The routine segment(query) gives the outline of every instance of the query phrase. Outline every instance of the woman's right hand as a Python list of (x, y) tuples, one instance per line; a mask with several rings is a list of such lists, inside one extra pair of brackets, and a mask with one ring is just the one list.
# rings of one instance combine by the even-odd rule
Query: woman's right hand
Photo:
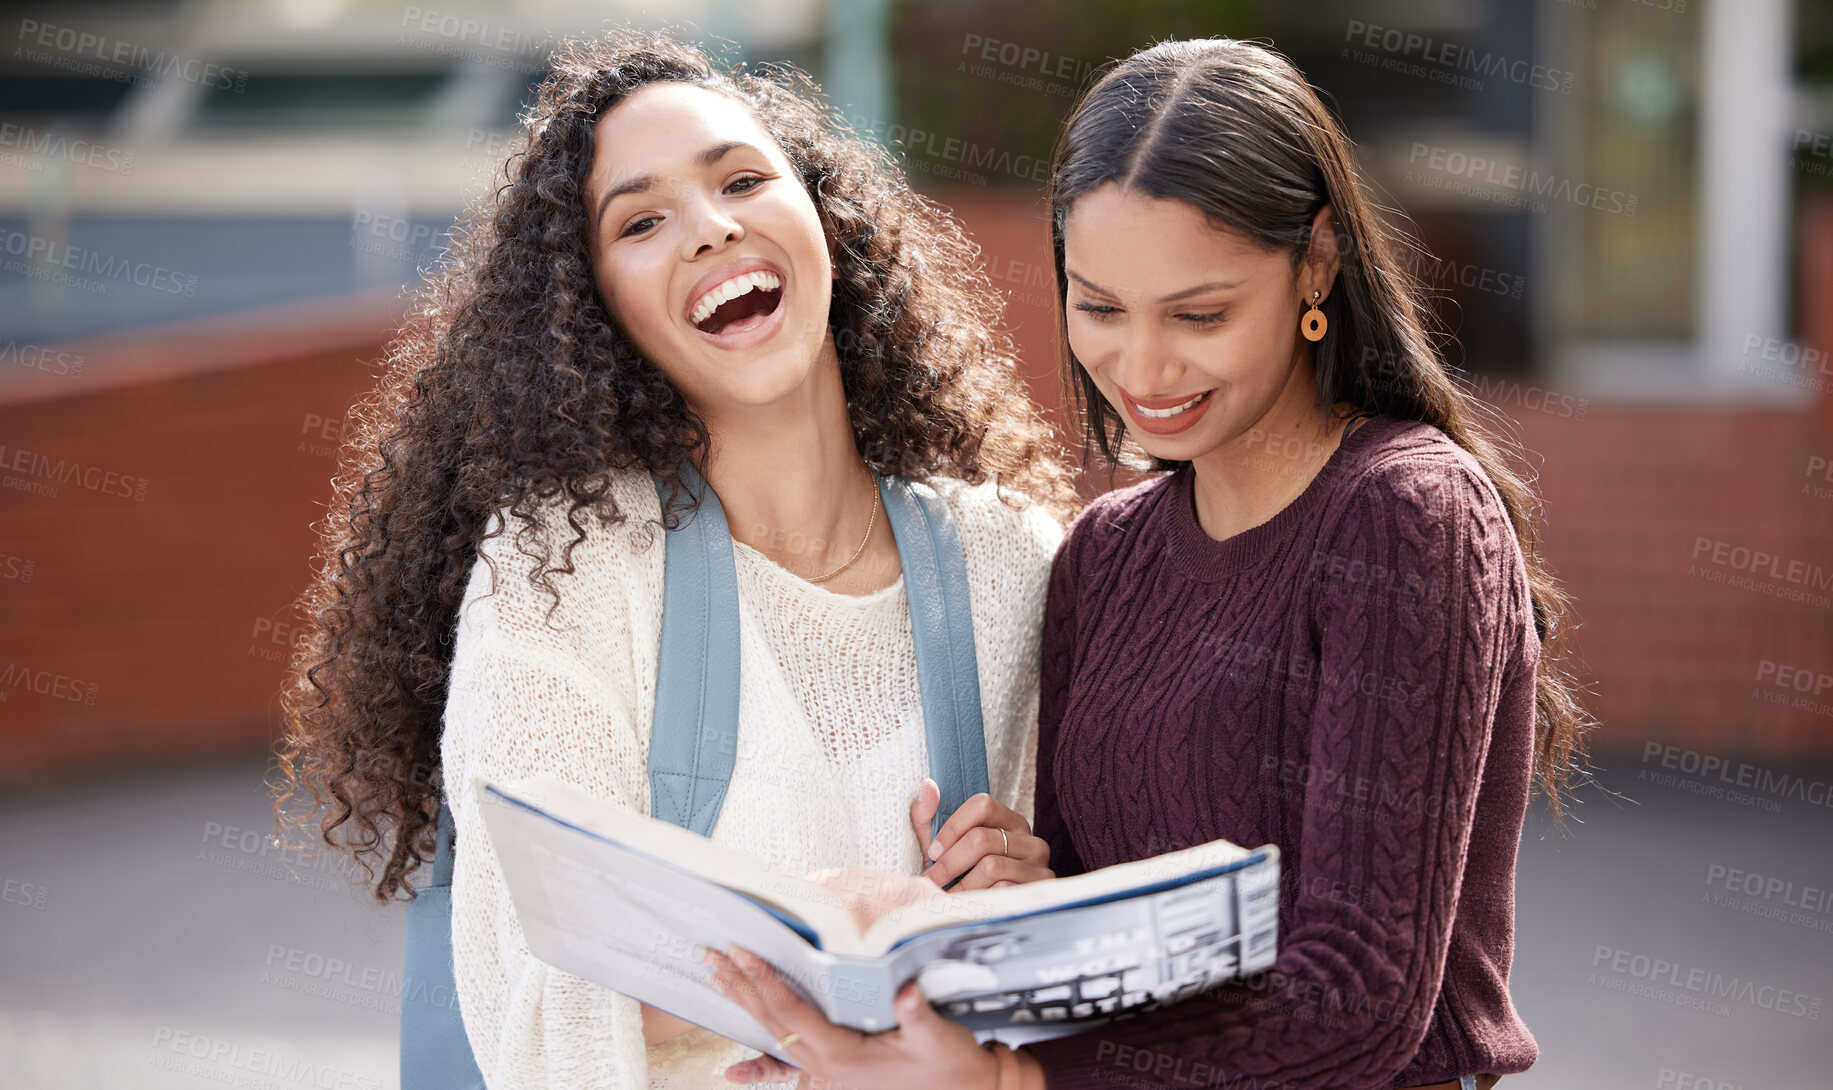
[(922, 875), (944, 889), (959, 876), (960, 880), (950, 893), (1051, 879), (1056, 876), (1048, 867), (1050, 852), (1048, 843), (1032, 834), (1026, 819), (985, 792), (973, 796), (960, 806), (931, 840), (929, 829), (940, 803), (940, 789), (933, 779), (924, 779), (909, 814), (919, 847), (932, 864)]

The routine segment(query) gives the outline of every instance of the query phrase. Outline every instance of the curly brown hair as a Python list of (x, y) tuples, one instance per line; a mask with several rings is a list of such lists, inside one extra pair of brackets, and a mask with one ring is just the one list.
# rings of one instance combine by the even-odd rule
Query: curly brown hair
[[(1002, 303), (957, 222), (909, 187), (887, 152), (853, 131), (804, 74), (781, 67), (759, 73), (716, 67), (703, 52), (664, 35), (619, 31), (558, 47), (496, 186), (460, 218), (445, 258), (428, 275), (374, 390), (354, 409), (313, 584), (302, 598), (306, 624), (285, 688), (276, 821), (308, 831), (315, 817), (326, 846), (353, 854), (382, 902), (414, 894), (407, 877), (430, 857), (441, 792), (438, 744), (457, 613), (493, 512), (520, 519), (514, 543), (537, 562), (530, 579), (559, 602), (548, 574), (568, 571), (589, 510), (605, 524), (625, 518), (611, 498), (609, 473), (644, 470), (681, 495), (675, 465), (704, 458), (709, 431), (672, 384), (617, 329), (594, 288), (584, 188), (593, 156), (593, 123), (636, 90), (663, 81), (706, 87), (745, 102), (780, 143), (815, 204), (835, 256), (831, 320), (854, 439), (866, 461), (880, 473), (991, 481), (1065, 518), (1077, 502), (1053, 432), (1025, 393), (1009, 337), (999, 332)], [(537, 526), (541, 505), (565, 503), (570, 536), (556, 564)], [(309, 809), (288, 814), (285, 805), (310, 791)]]

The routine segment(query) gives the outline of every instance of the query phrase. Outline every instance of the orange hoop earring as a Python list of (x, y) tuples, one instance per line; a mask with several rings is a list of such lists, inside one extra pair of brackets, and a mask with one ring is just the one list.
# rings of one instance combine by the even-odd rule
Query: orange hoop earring
[(1301, 333), (1308, 341), (1316, 342), (1324, 336), (1328, 328), (1327, 318), (1317, 305), (1322, 292), (1314, 291), (1307, 311), (1301, 318), (1300, 327)]

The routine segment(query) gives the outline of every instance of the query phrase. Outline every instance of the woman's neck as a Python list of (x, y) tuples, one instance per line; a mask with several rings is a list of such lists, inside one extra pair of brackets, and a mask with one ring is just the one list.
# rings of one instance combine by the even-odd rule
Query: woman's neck
[[(896, 544), (882, 512), (873, 513), (877, 485), (859, 453), (851, 426), (832, 341), (809, 371), (807, 381), (782, 402), (708, 417), (713, 443), (706, 477), (724, 507), (732, 537), (764, 553), (782, 566), (805, 578), (832, 570), (853, 555), (870, 528), (871, 544), (889, 543), (894, 557)], [(856, 578), (836, 581), (830, 588), (842, 593), (863, 593), (891, 582), (891, 576), (862, 583)]]
[(1342, 406), (1326, 407), (1317, 401), (1314, 369), (1307, 357), (1291, 370), (1285, 387), (1265, 414), (1244, 433), (1193, 460), (1194, 494), (1199, 524), (1211, 539), (1224, 540), (1269, 520), (1303, 493), (1340, 443)]

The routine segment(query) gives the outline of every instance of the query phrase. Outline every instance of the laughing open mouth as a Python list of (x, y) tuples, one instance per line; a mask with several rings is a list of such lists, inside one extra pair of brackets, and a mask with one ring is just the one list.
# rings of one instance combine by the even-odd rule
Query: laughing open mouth
[(694, 326), (702, 332), (711, 335), (741, 332), (757, 325), (774, 313), (782, 299), (781, 280), (769, 271), (757, 271), (736, 276), (707, 292), (695, 306), (691, 315)]

